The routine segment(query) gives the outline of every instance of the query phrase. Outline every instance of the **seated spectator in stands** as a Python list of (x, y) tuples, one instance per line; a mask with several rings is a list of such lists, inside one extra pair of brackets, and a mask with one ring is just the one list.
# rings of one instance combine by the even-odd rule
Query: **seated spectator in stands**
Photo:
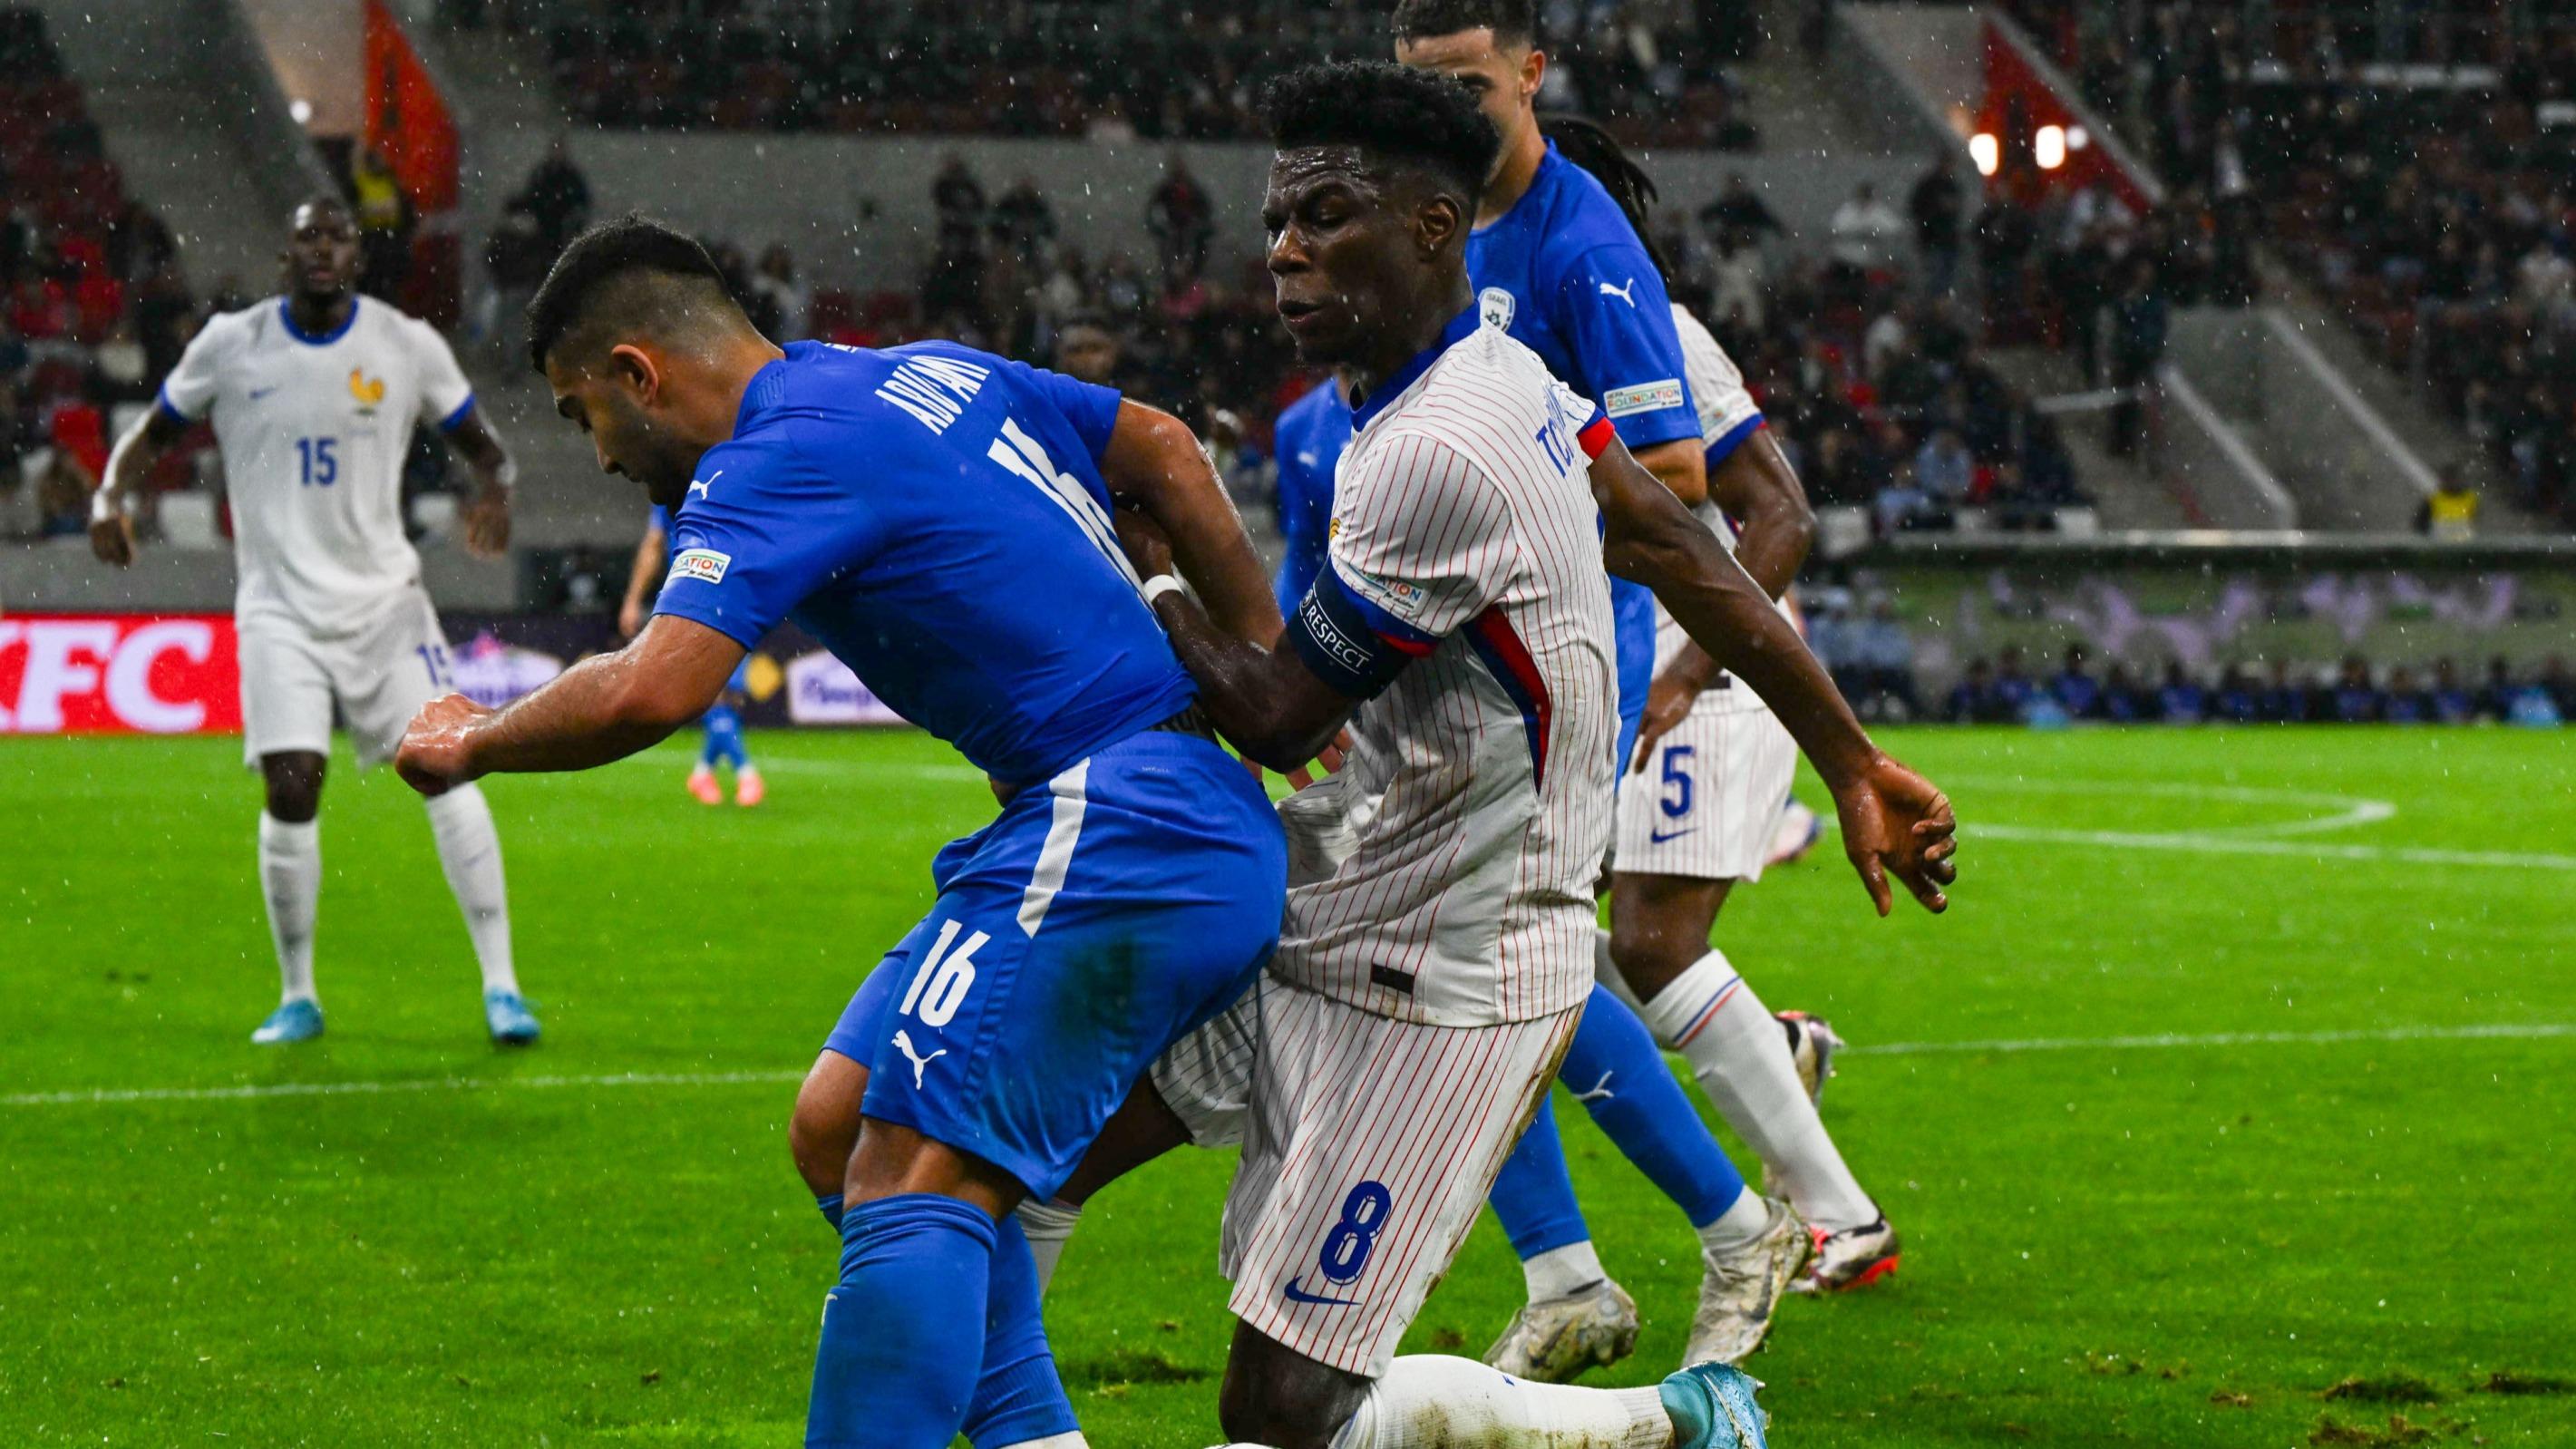
[(1913, 674), (1913, 646), (1905, 627), (1896, 619), (1891, 601), (1883, 594), (1871, 598), (1867, 616), (1855, 628), (1851, 644), (1866, 692), (1876, 701), (1876, 718), (1918, 719), (1923, 713)]
[(2115, 660), (2110, 664), (2103, 681), (2098, 717), (2112, 723), (2132, 723), (2146, 716), (2150, 706), (2150, 700), (2125, 663)]
[(2464, 466), (2456, 460), (2445, 465), (2440, 471), (2436, 490), (2419, 505), (2415, 518), (2416, 531), (2428, 537), (2444, 541), (2466, 540), (2474, 535), (2479, 496), (2467, 479)]
[(1744, 173), (1735, 172), (1729, 174), (1720, 194), (1697, 213), (1700, 224), (1711, 233), (1711, 241), (1722, 245), (1727, 234), (1732, 233), (1758, 246), (1767, 238), (1784, 235), (1784, 229), (1777, 217), (1753, 191)]
[(1183, 278), (1195, 278), (1203, 272), (1214, 231), (1213, 206), (1206, 192), (1189, 171), (1181, 152), (1176, 147), (1168, 154), (1164, 177), (1147, 199), (1146, 227), (1157, 243), (1166, 285)]
[(51, 448), (48, 460), (37, 481), (38, 531), (46, 539), (86, 534), (90, 499), (105, 471), (109, 451), (103, 414), (84, 399), (64, 403), (54, 410), (49, 430)]
[(938, 227), (940, 248), (980, 253), (987, 208), (987, 195), (962, 153), (952, 151), (945, 157), (940, 171), (933, 178), (931, 196)]
[(1950, 517), (1918, 483), (1914, 463), (1907, 461), (1898, 467), (1894, 479), (1879, 491), (1873, 505), (1877, 530), (1881, 536), (1907, 531), (1947, 527)]
[(1057, 332), (1051, 368), (1079, 380), (1099, 386), (1116, 386), (1122, 363), (1122, 346), (1116, 333), (1096, 314), (1080, 314), (1065, 323)]
[(2535, 685), (2547, 695), (2562, 719), (2576, 719), (2576, 675), (2571, 673), (2565, 657), (2553, 654), (2545, 662)]
[(991, 226), (996, 245), (1016, 251), (1024, 261), (1034, 264), (1053, 249), (1059, 229), (1052, 209), (1032, 177), (1024, 174), (993, 204)]
[(2374, 722), (2382, 716), (2383, 697), (2373, 681), (2368, 663), (2361, 655), (2353, 654), (2344, 659), (2331, 699), (2334, 721), (2342, 723)]
[(2467, 723), (2475, 717), (2478, 711), (2477, 701), (2460, 677), (2456, 663), (2447, 655), (2436, 661), (2433, 684), (2429, 696), (2434, 718), (2445, 724)]
[(812, 300), (810, 288), (798, 277), (792, 253), (784, 243), (773, 243), (763, 252), (756, 273), (749, 279), (747, 309), (763, 334), (782, 345), (809, 337)]
[(2289, 661), (2277, 659), (2272, 662), (2268, 683), (2257, 697), (2257, 716), (2261, 721), (2276, 723), (2301, 723), (2309, 719), (2312, 714), (2308, 690), (2294, 678)]
[(1999, 654), (1993, 690), (1998, 704), (2012, 719), (2020, 718), (2036, 692), (2036, 687), (2024, 671), (2022, 649), (2018, 645), (2005, 647)]
[(2392, 724), (2423, 724), (2434, 716), (2434, 704), (2429, 695), (2417, 686), (2412, 670), (2404, 665), (2398, 665), (2391, 672), (2388, 685), (2382, 700), (2380, 717), (2384, 722)]
[(1851, 198), (1838, 207), (1830, 219), (1831, 253), (1835, 263), (1863, 274), (1886, 271), (1893, 267), (1906, 225), (1895, 209), (1879, 198), (1872, 183), (1861, 182)]
[(2060, 672), (2048, 682), (2049, 692), (2070, 717), (2081, 719), (2097, 718), (2102, 707), (2101, 686), (2087, 671), (2088, 650), (2081, 642), (2066, 646)]
[(1982, 655), (1970, 663), (1963, 677), (1950, 691), (1944, 704), (1943, 719), (1951, 724), (1990, 723), (2000, 710), (1994, 688), (1992, 664)]
[(2164, 682), (2156, 697), (2160, 719), (2167, 724), (2198, 724), (2206, 717), (2208, 702), (2206, 692), (2179, 661), (2169, 661), (2165, 669)]
[(2480, 719), (2502, 721), (2511, 718), (2515, 700), (2521, 689), (2513, 680), (2510, 662), (2503, 655), (2491, 657), (2487, 681), (2475, 697), (2475, 712)]
[(2248, 723), (2260, 718), (2259, 697), (2254, 683), (2239, 664), (2230, 662), (2223, 668), (2211, 701), (2211, 718), (2233, 723)]
[(524, 211), (534, 224), (536, 237), (543, 254), (538, 276), (567, 243), (589, 223), (593, 201), (586, 177), (571, 157), (568, 137), (558, 134), (551, 143), (546, 156), (532, 172), (508, 205)]
[(1968, 501), (1975, 476), (1975, 462), (1957, 429), (1945, 426), (1936, 428), (1916, 455), (1913, 466), (1916, 483), (1938, 512), (1953, 513)]
[(389, 160), (374, 146), (361, 146), (351, 165), (352, 214), (359, 227), (360, 287), (367, 294), (400, 304), (410, 265), (415, 215)]
[(1930, 169), (1916, 182), (1909, 199), (1909, 210), (1926, 288), (1935, 295), (1949, 293), (1955, 285), (1964, 211), (1964, 191), (1955, 174), (1950, 148), (1946, 144), (1934, 153)]
[(136, 338), (133, 321), (121, 317), (112, 325), (104, 339), (91, 352), (91, 368), (87, 383), (90, 397), (109, 404), (147, 401), (155, 395), (156, 383), (149, 369), (150, 358), (143, 344)]

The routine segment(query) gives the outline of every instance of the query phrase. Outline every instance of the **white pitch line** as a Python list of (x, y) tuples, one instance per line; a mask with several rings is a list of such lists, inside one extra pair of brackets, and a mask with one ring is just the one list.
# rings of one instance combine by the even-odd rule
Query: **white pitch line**
[(506, 1087), (544, 1089), (601, 1087), (710, 1086), (801, 1082), (804, 1071), (770, 1070), (715, 1073), (625, 1073), (583, 1076), (545, 1076), (502, 1078), (451, 1077), (397, 1080), (259, 1084), (224, 1087), (77, 1090), (0, 1095), (0, 1107), (240, 1100), (271, 1098), (463, 1091)]
[(1963, 838), (2093, 845), (2116, 848), (2290, 857), (2307, 859), (2556, 870), (2576, 870), (2576, 856), (2533, 852), (2483, 852), (2414, 847), (2332, 844), (2308, 840), (2275, 840), (2192, 833), (2158, 834), (1979, 824), (1972, 821), (1960, 827)]
[(2193, 1048), (2280, 1044), (2296, 1045), (2437, 1040), (2556, 1038), (2576, 1036), (2576, 1023), (2497, 1023), (2489, 1024), (2291, 1032), (2251, 1032), (2195, 1034), (2159, 1034), (2090, 1038), (2050, 1038), (1906, 1042), (1844, 1046), (1836, 1055), (1900, 1055)]

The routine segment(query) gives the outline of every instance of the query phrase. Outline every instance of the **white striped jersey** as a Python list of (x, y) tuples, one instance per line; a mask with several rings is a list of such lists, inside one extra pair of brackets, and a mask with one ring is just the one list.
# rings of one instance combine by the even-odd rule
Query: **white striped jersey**
[(238, 616), (280, 618), (323, 638), (355, 633), (416, 584), (421, 565), (402, 527), (400, 481), (416, 421), (452, 430), (470, 416), (473, 393), (447, 344), (432, 327), (374, 298), (359, 297), (340, 330), (319, 337), (299, 331), (280, 297), (207, 321), (162, 386), (158, 406), (181, 422), (212, 416), (235, 527)]
[(1446, 1027), (1529, 1020), (1574, 1007), (1591, 991), (1595, 879), (1611, 825), (1616, 703), (1612, 614), (1589, 464), (1614, 436), (1601, 410), (1557, 381), (1532, 350), (1468, 312), (1451, 325), (1441, 344), (1380, 385), (1355, 411), (1356, 435), (1339, 464), (1328, 552), (1330, 571), (1382, 643), (1414, 659), (1351, 719), (1354, 747), (1342, 772), (1282, 806), (1292, 842), (1290, 887), (1276, 974), (1377, 1015)]
[[(1680, 303), (1671, 306), (1682, 347), (1689, 387), (1708, 441), (1707, 462), (1712, 477), (1723, 462), (1766, 423), (1758, 403), (1751, 397), (1739, 368), (1703, 324)], [(1698, 707), (1732, 713), (1765, 709), (1758, 695), (1738, 681), (1713, 687)], [(1666, 610), (1657, 603), (1656, 672), (1667, 667), (1687, 641), (1687, 635)], [(1702, 504), (1694, 511), (1731, 553), (1736, 547), (1737, 531), (1712, 500)], [(1784, 617), (1790, 615), (1787, 605), (1779, 605)]]

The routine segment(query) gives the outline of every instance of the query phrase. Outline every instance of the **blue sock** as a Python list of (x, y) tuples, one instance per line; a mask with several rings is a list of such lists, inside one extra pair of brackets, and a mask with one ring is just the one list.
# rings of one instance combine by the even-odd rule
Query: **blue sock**
[(981, 1343), (997, 1225), (983, 1210), (938, 1194), (906, 1194), (869, 1202), (844, 1212), (841, 1278), (825, 1304), (809, 1411), (806, 1449), (947, 1449), (963, 1421), (980, 1371), (980, 1353), (964, 1347)]
[(817, 1197), (817, 1207), (830, 1225), (837, 1234), (841, 1232), (844, 1218), (844, 1194), (835, 1194)]
[(1683, 1210), (1696, 1228), (1717, 1220), (1745, 1190), (1744, 1180), (1712, 1135), (1670, 1070), (1648, 1028), (1629, 1007), (1606, 989), (1595, 987), (1560, 1070), (1559, 1080), (1585, 1104), (1595, 1122), (1622, 1152)]
[(748, 761), (739, 713), (731, 706), (720, 702), (708, 710), (702, 718), (704, 733), (701, 762), (711, 767), (721, 761), (739, 771)]
[(982, 1449), (1019, 1444), (1075, 1432), (1080, 1427), (1059, 1377), (1044, 1330), (1035, 1264), (1016, 1214), (1001, 1219), (990, 1273), (982, 1372), (962, 1428), (968, 1439)]
[(1573, 1192), (1550, 1097), (1544, 1097), (1532, 1122), (1498, 1174), (1489, 1193), (1489, 1202), (1518, 1257), (1525, 1261), (1541, 1253), (1589, 1240), (1589, 1230)]

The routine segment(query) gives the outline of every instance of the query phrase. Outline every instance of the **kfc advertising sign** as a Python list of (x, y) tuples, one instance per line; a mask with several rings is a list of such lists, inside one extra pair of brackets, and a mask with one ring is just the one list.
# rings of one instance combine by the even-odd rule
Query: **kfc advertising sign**
[(237, 733), (241, 726), (234, 620), (224, 615), (150, 616), (20, 615), (0, 618), (0, 734)]

